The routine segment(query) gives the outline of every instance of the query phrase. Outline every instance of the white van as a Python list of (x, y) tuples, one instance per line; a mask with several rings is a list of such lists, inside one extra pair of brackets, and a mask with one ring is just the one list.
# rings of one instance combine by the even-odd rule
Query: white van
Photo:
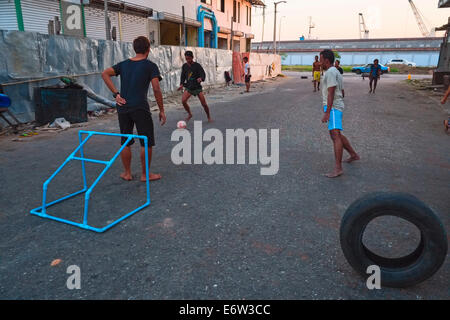
[(392, 59), (385, 65), (394, 65), (399, 64), (406, 65), (412, 67), (416, 67), (416, 63), (408, 61), (409, 60), (401, 59)]

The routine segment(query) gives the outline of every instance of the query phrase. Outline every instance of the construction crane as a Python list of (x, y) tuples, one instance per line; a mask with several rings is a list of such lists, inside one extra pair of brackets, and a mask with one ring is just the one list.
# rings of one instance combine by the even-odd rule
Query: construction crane
[(360, 39), (368, 39), (369, 37), (369, 31), (365, 23), (364, 17), (362, 13), (359, 13), (359, 17), (360, 35)]
[(414, 3), (413, 0), (408, 0), (410, 4), (413, 11), (415, 17), (417, 21), (420, 31), (424, 37), (431, 37), (435, 35), (435, 29), (433, 28), (430, 32), (426, 26), (423, 19), (422, 15), (417, 8)]
[(308, 39), (311, 39), (312, 37), (312, 29), (315, 28), (315, 23), (312, 22), (312, 18), (310, 15), (309, 20), (309, 32)]

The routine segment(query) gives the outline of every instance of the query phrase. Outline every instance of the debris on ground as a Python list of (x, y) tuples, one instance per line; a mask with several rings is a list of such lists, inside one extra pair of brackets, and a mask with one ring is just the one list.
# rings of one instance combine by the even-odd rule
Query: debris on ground
[(49, 128), (53, 128), (58, 127), (64, 130), (70, 128), (71, 124), (64, 118), (56, 118), (49, 126)]
[(56, 259), (52, 261), (51, 264), (52, 267), (57, 265), (61, 263), (63, 261), (60, 259)]
[(406, 83), (414, 87), (415, 89), (420, 90), (430, 90), (436, 92), (444, 91), (444, 85), (432, 85), (432, 80), (430, 79), (415, 79), (413, 80), (406, 80)]
[(435, 69), (436, 68), (424, 67), (412, 67), (405, 65), (399, 64), (401, 65), (396, 64), (392, 64), (388, 66), (392, 69), (390, 70), (394, 70), (398, 71), (395, 73), (404, 74), (414, 74), (431, 75)]

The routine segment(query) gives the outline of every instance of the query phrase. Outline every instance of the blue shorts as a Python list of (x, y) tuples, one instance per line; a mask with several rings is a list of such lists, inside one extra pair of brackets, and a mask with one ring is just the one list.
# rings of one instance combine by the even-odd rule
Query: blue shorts
[[(343, 124), (343, 112), (339, 110), (332, 108), (331, 112), (330, 113), (330, 117), (328, 125), (328, 129), (331, 130), (329, 131), (337, 129), (342, 131), (343, 129), (342, 122)], [(324, 112), (328, 111), (327, 110), (327, 106), (324, 106)]]

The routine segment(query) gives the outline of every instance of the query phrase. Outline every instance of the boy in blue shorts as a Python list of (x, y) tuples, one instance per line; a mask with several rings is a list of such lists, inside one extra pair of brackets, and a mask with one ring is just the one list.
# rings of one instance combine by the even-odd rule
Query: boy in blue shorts
[(335, 178), (341, 176), (343, 173), (342, 165), (343, 149), (347, 150), (350, 156), (345, 162), (350, 163), (361, 159), (352, 147), (347, 139), (342, 133), (343, 128), (342, 124), (344, 107), (345, 107), (343, 99), (344, 97), (343, 78), (339, 71), (333, 66), (335, 58), (334, 53), (330, 50), (325, 50), (320, 53), (320, 61), (324, 70), (326, 71), (323, 81), (322, 91), (324, 110), (324, 115), (322, 119), (323, 124), (328, 122), (328, 129), (333, 142), (335, 157), (335, 167), (334, 171), (325, 175), (330, 178)]

